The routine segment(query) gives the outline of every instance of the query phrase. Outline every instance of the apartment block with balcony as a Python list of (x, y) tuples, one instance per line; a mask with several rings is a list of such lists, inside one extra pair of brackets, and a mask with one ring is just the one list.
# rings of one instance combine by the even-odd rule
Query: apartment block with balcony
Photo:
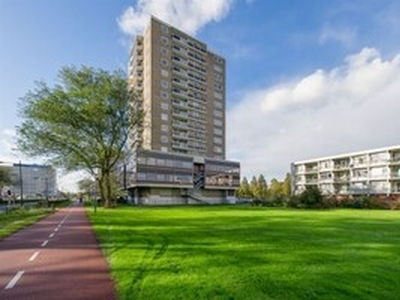
[(324, 195), (361, 195), (365, 194), (370, 195), (391, 195), (400, 197), (400, 146), (395, 146), (340, 155), (296, 162), (292, 163), (291, 171), (292, 175), (292, 187), (294, 194), (298, 194), (305, 190), (307, 186), (317, 186)]
[[(214, 180), (218, 182), (226, 182), (217, 189), (213, 185), (207, 184), (206, 170), (213, 165), (211, 161), (217, 161), (219, 165), (229, 164), (229, 170), (236, 170), (235, 178), (239, 176), (240, 165), (236, 162), (225, 161), (226, 146), (225, 141), (225, 97), (226, 82), (224, 58), (210, 51), (204, 43), (153, 17), (142, 35), (135, 38), (129, 62), (129, 86), (138, 96), (130, 105), (143, 108), (144, 114), (144, 121), (141, 127), (132, 131), (130, 138), (135, 154), (130, 170), (134, 175), (129, 187), (137, 203), (150, 204), (166, 204), (168, 196), (158, 202), (150, 197), (155, 196), (158, 200), (157, 191), (162, 181), (163, 188), (175, 189), (167, 192), (160, 190), (160, 194), (168, 194), (175, 199), (171, 202), (188, 201), (170, 195), (181, 195), (183, 185), (188, 194), (195, 194), (199, 198), (208, 198), (215, 202), (218, 197), (223, 201), (232, 195), (239, 184), (235, 179), (225, 181), (220, 178)], [(187, 185), (185, 180), (172, 180), (172, 166), (147, 165), (143, 170), (142, 158), (152, 157), (156, 159), (161, 156), (173, 157), (166, 159), (185, 162), (190, 159), (191, 184)], [(149, 182), (146, 178), (152, 178), (153, 174), (158, 175)], [(163, 176), (161, 171), (168, 173), (168, 177)], [(140, 175), (144, 169), (147, 176)]]

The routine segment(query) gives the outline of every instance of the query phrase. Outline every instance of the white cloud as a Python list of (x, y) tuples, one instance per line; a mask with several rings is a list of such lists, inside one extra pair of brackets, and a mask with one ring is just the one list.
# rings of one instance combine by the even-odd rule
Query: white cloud
[(14, 149), (16, 148), (15, 141), (15, 129), (6, 128), (0, 131), (0, 161), (6, 162), (9, 163), (16, 163), (17, 161), (18, 160)]
[(136, 35), (142, 32), (147, 25), (150, 15), (152, 15), (168, 23), (181, 29), (189, 34), (194, 34), (206, 24), (213, 21), (217, 22), (226, 16), (235, 0), (139, 0), (136, 5), (128, 8), (124, 12), (118, 19), (118, 23), (121, 30), (125, 33), (131, 35)]
[(389, 60), (384, 60), (376, 49), (365, 48), (360, 53), (347, 57), (343, 65), (331, 70), (318, 70), (303, 78), (264, 89), (248, 92), (239, 104), (235, 105), (228, 113), (228, 133), (229, 157), (241, 160), (243, 175), (249, 175), (262, 173), (270, 177), (283, 177), (285, 172), (289, 171), (291, 162), (304, 159), (399, 144), (400, 138), (398, 131), (400, 120), (398, 116), (400, 109), (400, 54)]
[(329, 24), (324, 24), (324, 25), (320, 32), (318, 41), (322, 46), (330, 42), (336, 42), (340, 43), (346, 47), (349, 47), (355, 44), (357, 37), (357, 28), (353, 27), (333, 26)]

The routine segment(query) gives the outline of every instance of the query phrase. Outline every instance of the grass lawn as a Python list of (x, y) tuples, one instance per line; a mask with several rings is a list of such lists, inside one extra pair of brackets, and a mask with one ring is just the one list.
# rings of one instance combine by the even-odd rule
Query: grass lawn
[(40, 209), (18, 209), (12, 211), (8, 213), (0, 213), (0, 239), (10, 235), (15, 232), (34, 223), (49, 214), (52, 210)]
[(400, 299), (400, 211), (343, 210), (309, 211), (226, 206), (215, 207), (121, 208), (107, 210), (99, 209), (95, 214), (88, 208), (94, 227), (109, 260), (121, 299), (335, 299)]

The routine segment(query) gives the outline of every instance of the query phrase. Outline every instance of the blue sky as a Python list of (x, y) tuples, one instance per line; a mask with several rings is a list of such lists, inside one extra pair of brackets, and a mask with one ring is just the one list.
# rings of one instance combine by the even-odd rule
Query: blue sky
[(330, 1), (312, 0), (170, 0), (112, 1), (78, 0), (63, 1), (47, 0), (0, 0), (0, 160), (16, 160), (22, 157), (13, 151), (12, 138), (14, 127), (20, 123), (17, 111), (17, 102), (39, 79), (51, 83), (55, 81), (59, 69), (66, 65), (87, 65), (111, 70), (126, 67), (132, 37), (145, 25), (146, 17), (151, 13), (195, 36), (209, 45), (212, 50), (227, 58), (227, 135), (228, 157), (242, 161), (243, 175), (263, 173), (269, 178), (276, 177), (282, 178), (289, 169), (290, 162), (315, 157), (399, 144), (398, 128), (400, 124), (397, 111), (400, 111), (400, 61), (400, 2), (393, 0), (334, 0)]

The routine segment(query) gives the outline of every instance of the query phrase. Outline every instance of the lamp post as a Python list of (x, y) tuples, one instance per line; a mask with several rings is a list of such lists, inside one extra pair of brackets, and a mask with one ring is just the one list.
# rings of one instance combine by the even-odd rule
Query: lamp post
[(22, 168), (22, 164), (20, 160), (19, 163), (19, 171), (20, 187), (20, 206), (23, 207), (23, 185)]

